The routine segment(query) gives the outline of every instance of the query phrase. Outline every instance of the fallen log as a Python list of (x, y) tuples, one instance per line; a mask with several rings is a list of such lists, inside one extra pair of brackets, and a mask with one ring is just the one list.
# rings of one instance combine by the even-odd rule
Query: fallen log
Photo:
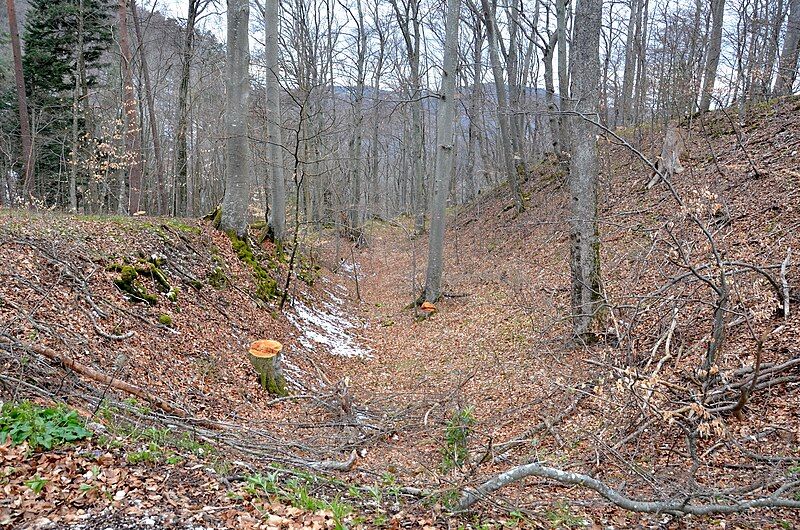
[[(59, 362), (66, 367), (83, 376), (106, 385), (111, 388), (134, 396), (149, 403), (165, 412), (182, 418), (186, 418), (186, 413), (163, 399), (151, 394), (139, 387), (108, 375), (76, 361), (71, 358), (43, 345), (18, 343), (20, 347), (43, 356), (53, 361)], [(0, 338), (2, 342), (11, 343), (10, 339)]]

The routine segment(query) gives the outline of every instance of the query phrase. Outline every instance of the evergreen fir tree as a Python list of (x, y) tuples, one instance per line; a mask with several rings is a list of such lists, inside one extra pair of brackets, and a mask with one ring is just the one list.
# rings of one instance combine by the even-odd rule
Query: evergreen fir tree
[[(63, 148), (63, 140), (68, 136), (72, 121), (73, 101), (76, 79), (80, 74), (78, 67), (78, 32), (81, 14), (78, 0), (31, 0), (24, 31), (25, 51), (23, 66), (30, 105), (40, 117), (39, 122), (45, 129), (39, 128), (36, 155), (36, 173), (39, 177), (39, 187), (47, 203), (54, 202), (46, 196), (62, 188), (71, 153)], [(86, 91), (96, 83), (98, 74), (103, 66), (103, 55), (111, 44), (112, 6), (107, 0), (83, 0), (83, 46), (84, 78), (78, 81)], [(81, 137), (93, 131), (86, 131), (86, 116), (79, 116)], [(57, 193), (57, 197), (63, 197), (64, 193)]]

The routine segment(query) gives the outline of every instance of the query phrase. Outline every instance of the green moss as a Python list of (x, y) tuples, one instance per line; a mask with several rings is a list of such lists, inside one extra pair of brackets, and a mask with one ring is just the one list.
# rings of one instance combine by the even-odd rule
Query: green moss
[(269, 301), (277, 296), (278, 292), (277, 287), (277, 283), (254, 255), (247, 241), (240, 238), (235, 233), (228, 233), (229, 237), (231, 241), (232, 247), (240, 261), (252, 269), (256, 285), (256, 297), (264, 301)]
[(319, 275), (320, 266), (316, 265), (311, 259), (301, 256), (299, 260), (299, 266), (297, 270), (297, 277), (311, 287)]
[(218, 265), (213, 268), (211, 272), (207, 274), (207, 279), (209, 284), (213, 287), (218, 290), (222, 290), (227, 286), (228, 282), (228, 278), (223, 267)]
[(139, 276), (136, 267), (129, 265), (119, 265), (120, 276), (114, 280), (115, 285), (130, 297), (133, 301), (140, 302), (144, 302), (154, 306), (157, 302), (156, 295), (149, 293), (141, 283), (137, 280)]
[(159, 323), (163, 325), (168, 327), (172, 327), (172, 318), (170, 315), (166, 314), (161, 314), (159, 317)]

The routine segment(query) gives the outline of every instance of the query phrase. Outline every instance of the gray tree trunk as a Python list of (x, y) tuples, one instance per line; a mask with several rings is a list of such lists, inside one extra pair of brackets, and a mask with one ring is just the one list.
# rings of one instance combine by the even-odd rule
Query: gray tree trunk
[(357, 18), (356, 22), (358, 34), (357, 43), (356, 85), (355, 89), (353, 115), (353, 129), (349, 147), (350, 198), (349, 211), (349, 235), (358, 247), (366, 243), (363, 231), (365, 216), (364, 180), (362, 173), (362, 167), (364, 102), (366, 73), (365, 65), (367, 49), (367, 37), (361, 0), (357, 0)]
[(466, 201), (473, 199), (480, 189), (477, 183), (475, 162), (478, 158), (479, 152), (478, 137), (480, 133), (478, 121), (479, 105), (482, 92), (482, 63), (483, 29), (479, 17), (475, 16), (473, 55), (473, 82), (468, 111), (469, 124), (468, 129), (468, 146), (466, 170), (467, 176), (467, 186)]
[[(571, 197), (570, 260), (572, 287), (572, 310), (574, 335), (579, 342), (591, 337), (593, 321), (597, 318), (601, 304), (599, 251), (600, 247), (597, 216), (597, 192), (598, 164), (595, 126), (576, 114), (570, 118), (572, 136), (569, 184)], [(599, 41), (601, 29), (602, 0), (578, 0), (575, 13), (574, 58), (572, 65), (572, 86), (571, 101), (575, 112), (597, 121), (600, 74), (599, 51)]]
[(708, 112), (712, 98), (721, 52), (722, 35), (725, 0), (711, 0), (711, 11), (712, 23), (711, 34), (705, 68), (704, 75), (703, 88), (699, 108), (699, 112)]
[(145, 96), (153, 145), (153, 150), (155, 161), (155, 191), (158, 213), (163, 214), (167, 204), (166, 195), (166, 185), (160, 135), (155, 110), (154, 97), (151, 80), (146, 58), (146, 49), (135, 0), (131, 0), (131, 8), (139, 49), (144, 85)]
[(119, 44), (121, 59), (123, 89), (123, 119), (125, 127), (125, 150), (131, 153), (131, 161), (128, 170), (128, 197), (127, 212), (132, 215), (140, 211), (143, 174), (142, 156), (139, 130), (141, 125), (138, 116), (138, 108), (133, 84), (132, 67), (133, 56), (131, 51), (127, 20), (127, 0), (118, 0)]
[(281, 120), (280, 84), (279, 79), (279, 50), (278, 46), (279, 32), (279, 0), (264, 0), (266, 80), (267, 137), (271, 168), (269, 182), (269, 215), (268, 222), (270, 235), (274, 242), (279, 243), (285, 238), (286, 226), (286, 196), (284, 174)]
[(450, 178), (453, 168), (455, 102), (458, 61), (458, 36), (460, 0), (448, 0), (443, 59), (442, 85), (440, 99), (437, 111), (437, 145), (435, 169), (434, 197), (429, 238), (429, 251), (425, 289), (425, 299), (430, 302), (436, 301), (441, 295), (441, 289), (446, 205), (450, 187)]
[[(571, 0), (556, 0), (556, 10), (557, 26), (556, 24), (558, 54), (557, 61), (557, 67), (559, 90), (559, 109), (564, 111), (569, 95), (569, 83), (568, 60), (567, 44), (568, 40), (567, 23), (567, 6)], [(559, 143), (562, 150), (568, 149), (569, 141), (566, 120), (559, 114), (558, 124)]]
[(637, 60), (636, 47), (640, 39), (641, 27), (641, 0), (631, 0), (629, 21), (625, 46), (625, 61), (623, 75), (623, 80), (621, 101), (617, 110), (619, 117), (618, 122), (622, 125), (626, 125), (630, 123), (633, 105), (633, 89)]
[(522, 212), (524, 208), (520, 187), (520, 178), (524, 176), (525, 169), (521, 159), (517, 157), (512, 141), (512, 134), (509, 116), (508, 100), (502, 67), (498, 50), (498, 36), (495, 15), (493, 10), (489, 4), (488, 0), (482, 0), (482, 6), (486, 27), (490, 58), (498, 103), (498, 109), (497, 113), (500, 131), (500, 138), (508, 181), (517, 211)]
[[(23, 189), (25, 193), (25, 202), (30, 201), (34, 190), (33, 155), (33, 138), (31, 132), (31, 124), (28, 111), (27, 97), (26, 93), (19, 33), (14, 0), (6, 0), (13, 59), (15, 76), (15, 81), (20, 127), (22, 151), (21, 155), (23, 167)], [(11, 196), (12, 202), (15, 197)]]
[(246, 237), (248, 222), (249, 191), (250, 174), (249, 167), (250, 161), (248, 139), (248, 109), (250, 86), (249, 64), (250, 60), (248, 32), (249, 24), (249, 0), (228, 0), (227, 25), (227, 43), (226, 66), (227, 71), (226, 126), (227, 131), (226, 150), (226, 186), (222, 207), (220, 228), (225, 231), (234, 233), (240, 237)]
[(188, 138), (189, 88), (194, 41), (195, 25), (198, 12), (198, 5), (200, 0), (189, 0), (186, 31), (185, 35), (181, 61), (181, 74), (178, 98), (178, 120), (176, 134), (176, 141), (174, 207), (174, 215), (183, 215), (189, 212), (188, 197)]
[(783, 49), (779, 63), (778, 74), (773, 92), (778, 96), (791, 94), (798, 72), (798, 53), (800, 50), (800, 0), (791, 0)]

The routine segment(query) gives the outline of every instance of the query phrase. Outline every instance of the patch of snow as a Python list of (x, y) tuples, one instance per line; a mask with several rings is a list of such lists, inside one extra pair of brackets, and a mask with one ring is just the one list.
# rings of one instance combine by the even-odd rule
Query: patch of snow
[[(295, 314), (288, 313), (287, 317), (301, 334), (298, 340), (302, 346), (312, 351), (316, 351), (316, 345), (323, 345), (331, 354), (344, 357), (368, 359), (372, 357), (370, 350), (359, 345), (348, 331), (358, 327), (350, 321), (334, 303), (323, 302), (320, 307), (310, 307), (298, 299), (294, 304)], [(343, 301), (328, 293), (336, 304), (342, 305)]]

